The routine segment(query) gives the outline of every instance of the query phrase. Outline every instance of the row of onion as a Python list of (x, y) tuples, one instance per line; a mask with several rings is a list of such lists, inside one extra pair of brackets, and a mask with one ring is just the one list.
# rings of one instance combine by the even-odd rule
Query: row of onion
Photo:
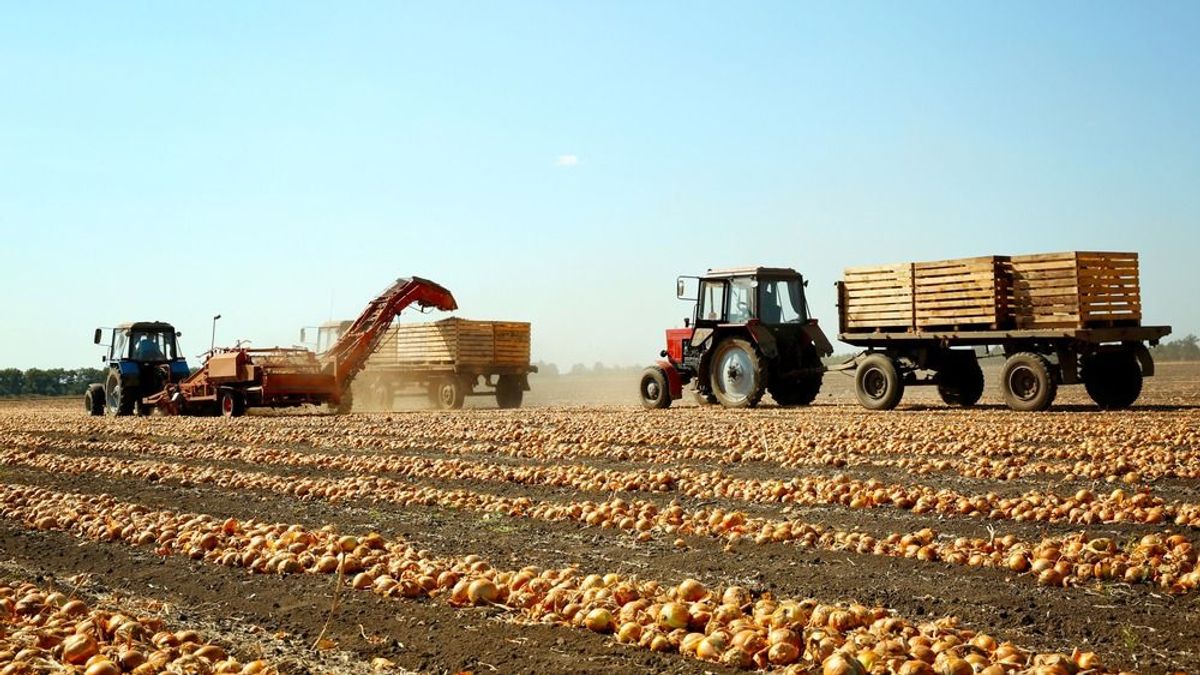
[(939, 538), (932, 529), (876, 537), (859, 531), (848, 531), (793, 519), (752, 518), (742, 511), (707, 508), (686, 509), (676, 502), (664, 507), (650, 501), (613, 498), (603, 502), (549, 501), (413, 485), (384, 478), (359, 477), (320, 479), (163, 462), (134, 461), (111, 457), (77, 457), (0, 450), (0, 464), (24, 466), (54, 473), (115, 475), (192, 484), (209, 484), (236, 491), (258, 490), (332, 501), (442, 507), (548, 521), (568, 521), (584, 526), (623, 529), (646, 541), (654, 532), (678, 537), (696, 535), (720, 538), (734, 544), (743, 541), (762, 543), (792, 542), (808, 548), (934, 561), (977, 567), (1003, 568), (1036, 578), (1038, 583), (1049, 586), (1070, 586), (1094, 581), (1150, 584), (1171, 593), (1183, 593), (1200, 586), (1196, 547), (1183, 535), (1151, 533), (1125, 548), (1108, 538), (1091, 538), (1084, 532), (1027, 543), (1013, 536)]
[(742, 668), (781, 668), (790, 673), (807, 673), (818, 667), (826, 675), (840, 675), (882, 671), (913, 675), (935, 673), (1000, 675), (1020, 671), (1049, 675), (1110, 672), (1092, 652), (1038, 654), (963, 627), (953, 617), (917, 625), (882, 608), (758, 596), (738, 586), (712, 590), (691, 578), (675, 585), (614, 574), (584, 574), (575, 568), (498, 570), (474, 554), (446, 559), (375, 534), (356, 536), (339, 533), (332, 526), (314, 530), (297, 525), (272, 524), (158, 510), (116, 500), (108, 496), (61, 493), (30, 486), (0, 485), (0, 516), (39, 530), (58, 530), (89, 539), (153, 547), (159, 556), (182, 555), (198, 560), (270, 574), (344, 574), (351, 586), (387, 597), (435, 597), (455, 606), (490, 606), (502, 608), (517, 620), (570, 626), (616, 636), (617, 641)]

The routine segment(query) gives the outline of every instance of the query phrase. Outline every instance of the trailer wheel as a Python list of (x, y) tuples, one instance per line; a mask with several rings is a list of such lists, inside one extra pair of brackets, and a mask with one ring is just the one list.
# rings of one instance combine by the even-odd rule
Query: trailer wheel
[(512, 409), (519, 408), (523, 401), (524, 390), (520, 378), (512, 375), (500, 375), (497, 380), (495, 391), (498, 407), (504, 409)]
[(661, 409), (670, 408), (672, 401), (668, 381), (665, 373), (660, 367), (652, 366), (643, 370), (639, 385), (640, 399), (643, 407), (649, 409)]
[(895, 408), (902, 399), (905, 387), (895, 360), (883, 353), (873, 353), (864, 358), (857, 368), (855, 381), (857, 398), (862, 406), (871, 410), (890, 410)]
[(241, 417), (245, 412), (245, 401), (240, 392), (232, 389), (223, 389), (219, 395), (219, 409), (222, 416), (227, 417)]
[(955, 355), (947, 368), (937, 371), (937, 387), (939, 395), (946, 404), (964, 407), (970, 407), (976, 404), (982, 396), (985, 385), (984, 374), (973, 352), (955, 351)]
[(446, 410), (454, 410), (462, 408), (465, 400), (465, 391), (462, 383), (456, 378), (446, 378), (436, 383), (436, 405), (440, 408)]
[(105, 397), (104, 386), (100, 384), (93, 384), (88, 387), (84, 398), (85, 410), (92, 416), (102, 416), (105, 411)]
[(747, 340), (740, 338), (729, 338), (719, 343), (715, 348), (710, 363), (710, 388), (720, 404), (725, 407), (734, 408), (753, 407), (757, 406), (766, 390), (766, 372), (756, 348)]
[(1021, 352), (1011, 356), (1006, 360), (1002, 373), (1002, 387), (1006, 402), (1011, 409), (1024, 412), (1045, 410), (1050, 407), (1057, 394), (1057, 384), (1047, 359), (1039, 354), (1028, 352)]
[(1087, 392), (1094, 402), (1102, 409), (1109, 410), (1124, 409), (1132, 406), (1140, 395), (1143, 383), (1141, 368), (1135, 355), (1128, 351), (1120, 351), (1095, 354), (1085, 359), (1082, 368), (1082, 378)]

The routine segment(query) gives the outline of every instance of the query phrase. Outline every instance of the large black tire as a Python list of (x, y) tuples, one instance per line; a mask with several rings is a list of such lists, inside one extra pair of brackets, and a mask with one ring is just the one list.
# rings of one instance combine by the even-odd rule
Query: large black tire
[(132, 387), (125, 387), (121, 385), (119, 373), (115, 370), (110, 370), (104, 388), (107, 414), (115, 416), (128, 416), (133, 414), (138, 398), (136, 388)]
[(239, 391), (232, 389), (225, 389), (218, 392), (218, 408), (222, 416), (227, 417), (239, 417), (244, 415), (246, 409), (244, 396)]
[(1024, 412), (1045, 411), (1053, 402), (1057, 393), (1057, 381), (1048, 360), (1041, 355), (1029, 352), (1020, 352), (1011, 356), (1006, 360), (1002, 373), (1002, 388), (1007, 405), (1013, 410)]
[(520, 377), (512, 375), (500, 375), (497, 380), (495, 392), (498, 407), (502, 409), (513, 409), (520, 408), (523, 402), (524, 388)]
[(769, 392), (778, 405), (785, 407), (801, 406), (811, 404), (816, 398), (820, 391), (823, 380), (823, 373), (817, 373), (812, 375), (806, 375), (796, 380), (780, 382), (773, 378), (769, 387)]
[(448, 377), (439, 381), (434, 384), (434, 405), (443, 410), (456, 410), (462, 408), (465, 400), (466, 391), (463, 383), (457, 378)]
[(668, 408), (673, 404), (667, 376), (661, 367), (653, 366), (643, 370), (639, 383), (639, 395), (642, 406), (648, 409), (663, 409)]
[(939, 395), (946, 404), (955, 406), (966, 407), (974, 406), (981, 399), (985, 386), (984, 374), (973, 351), (954, 351), (944, 367), (937, 372), (937, 387)]
[(91, 384), (88, 388), (85, 394), (84, 401), (85, 409), (88, 414), (92, 416), (102, 416), (105, 412), (105, 396), (104, 385), (100, 384)]
[(869, 410), (891, 410), (897, 406), (903, 397), (905, 386), (897, 365), (893, 359), (882, 353), (872, 353), (865, 357), (856, 370), (855, 385), (856, 395), (861, 405)]
[(767, 373), (757, 349), (747, 340), (740, 338), (729, 338), (719, 343), (714, 349), (709, 364), (710, 389), (721, 405), (730, 408), (756, 407), (767, 390)]
[(1101, 409), (1110, 410), (1124, 409), (1133, 405), (1140, 395), (1143, 383), (1142, 371), (1135, 354), (1129, 351), (1115, 351), (1096, 354), (1084, 359), (1081, 374), (1087, 392), (1092, 399)]

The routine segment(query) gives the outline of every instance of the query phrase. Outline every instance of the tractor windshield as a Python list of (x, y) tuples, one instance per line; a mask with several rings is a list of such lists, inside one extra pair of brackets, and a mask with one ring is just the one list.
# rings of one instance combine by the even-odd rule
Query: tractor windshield
[(807, 320), (802, 284), (800, 278), (786, 278), (782, 279), (761, 279), (759, 284), (760, 306), (760, 320), (765, 324), (801, 323)]
[(128, 342), (130, 350), (129, 356), (132, 360), (144, 362), (171, 361), (177, 359), (177, 354), (175, 336), (173, 332), (163, 331), (133, 330), (128, 333)]

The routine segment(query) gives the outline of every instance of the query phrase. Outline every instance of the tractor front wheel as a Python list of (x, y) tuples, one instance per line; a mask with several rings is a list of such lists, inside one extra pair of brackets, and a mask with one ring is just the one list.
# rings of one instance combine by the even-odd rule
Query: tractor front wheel
[(649, 409), (663, 409), (671, 407), (672, 401), (668, 380), (666, 374), (661, 367), (653, 366), (645, 369), (642, 374), (639, 385), (640, 399), (643, 407)]
[(756, 407), (766, 391), (766, 372), (756, 348), (747, 340), (740, 338), (731, 338), (723, 341), (716, 346), (710, 362), (710, 387), (712, 392), (722, 406), (732, 408)]
[(105, 411), (105, 395), (104, 386), (100, 384), (93, 384), (88, 387), (84, 398), (85, 410), (92, 416), (102, 416)]

